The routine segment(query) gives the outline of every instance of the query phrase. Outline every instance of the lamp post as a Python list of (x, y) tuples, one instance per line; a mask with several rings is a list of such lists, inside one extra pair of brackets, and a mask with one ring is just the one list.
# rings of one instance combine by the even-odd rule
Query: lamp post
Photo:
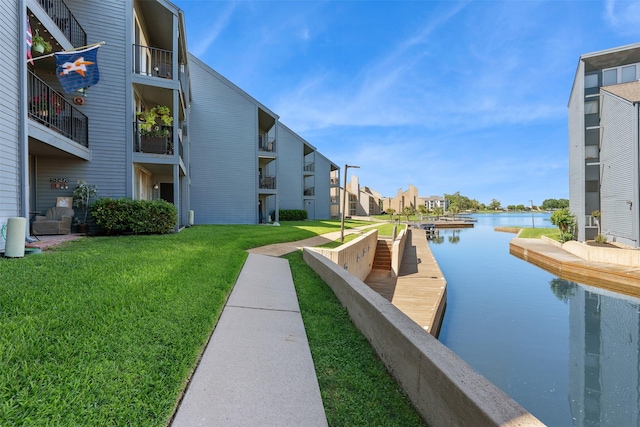
[(533, 206), (533, 202), (534, 201), (530, 200), (531, 206), (532, 222), (532, 228), (535, 228), (534, 217)]
[(359, 168), (359, 166), (356, 166), (345, 164), (344, 178), (343, 195), (343, 206), (341, 218), (341, 242), (344, 242), (344, 228), (346, 205), (346, 197), (347, 189), (346, 191), (347, 177), (347, 172), (348, 168)]

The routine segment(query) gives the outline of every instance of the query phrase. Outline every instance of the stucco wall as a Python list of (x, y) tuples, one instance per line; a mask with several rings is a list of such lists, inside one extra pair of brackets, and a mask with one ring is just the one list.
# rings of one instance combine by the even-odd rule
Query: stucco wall
[(397, 237), (392, 244), (391, 253), (392, 259), (391, 263), (392, 273), (393, 277), (398, 277), (399, 272), (404, 252), (407, 235), (407, 231), (406, 226), (400, 233)]
[(640, 251), (633, 249), (611, 248), (591, 246), (575, 241), (570, 241), (562, 244), (562, 249), (579, 257), (588, 261), (632, 267), (636, 268), (640, 267)]
[(375, 255), (378, 231), (372, 230), (362, 236), (335, 249), (313, 248), (313, 250), (327, 258), (342, 268), (349, 271), (351, 275), (355, 276), (360, 280), (364, 280), (371, 271)]
[(368, 340), (391, 374), (402, 388), (423, 418), (430, 426), (542, 426), (541, 422), (469, 366), (435, 338), (422, 329), (388, 301), (372, 290), (364, 283), (327, 258), (306, 247), (303, 251), (304, 260), (332, 289), (342, 304), (346, 307), (353, 322)]

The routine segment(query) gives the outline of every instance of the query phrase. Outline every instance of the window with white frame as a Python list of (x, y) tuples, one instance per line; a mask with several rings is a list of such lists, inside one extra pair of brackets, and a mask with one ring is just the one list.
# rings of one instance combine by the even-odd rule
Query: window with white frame
[(619, 83), (623, 83), (635, 81), (640, 78), (640, 63), (636, 63), (607, 69), (603, 70), (603, 86), (611, 85)]

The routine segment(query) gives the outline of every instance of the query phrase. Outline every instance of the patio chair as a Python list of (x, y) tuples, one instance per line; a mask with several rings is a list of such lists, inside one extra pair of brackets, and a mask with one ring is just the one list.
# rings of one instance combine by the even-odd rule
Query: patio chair
[(74, 210), (66, 207), (52, 207), (46, 211), (45, 216), (37, 215), (32, 225), (32, 235), (53, 235), (70, 234), (72, 222), (74, 215)]

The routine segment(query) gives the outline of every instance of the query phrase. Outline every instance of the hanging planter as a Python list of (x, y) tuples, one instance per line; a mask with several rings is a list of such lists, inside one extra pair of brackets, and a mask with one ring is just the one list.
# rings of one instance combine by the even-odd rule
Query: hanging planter
[(48, 53), (52, 51), (51, 44), (44, 39), (44, 38), (39, 35), (38, 30), (36, 30), (34, 35), (32, 39), (32, 51), (39, 54)]

